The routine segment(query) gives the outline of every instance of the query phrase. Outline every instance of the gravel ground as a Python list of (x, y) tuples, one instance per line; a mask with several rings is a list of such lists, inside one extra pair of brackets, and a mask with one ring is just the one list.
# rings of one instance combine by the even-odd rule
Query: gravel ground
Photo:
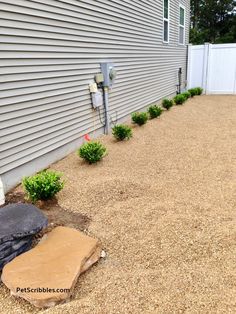
[[(107, 146), (109, 154), (100, 164), (90, 166), (82, 162), (76, 154), (72, 154), (51, 167), (64, 173), (67, 183), (65, 189), (59, 194), (59, 204), (64, 208), (89, 216), (92, 220), (89, 227), (89, 234), (100, 239), (107, 254), (97, 265), (80, 277), (71, 302), (42, 312), (46, 314), (85, 313), (89, 314), (150, 313), (236, 313), (236, 268), (235, 264), (236, 252), (236, 234), (235, 230), (236, 214), (236, 96), (201, 96), (190, 100), (183, 106), (175, 107), (162, 115), (160, 119), (151, 121), (143, 127), (134, 127), (134, 137), (128, 142), (116, 143), (111, 136), (102, 137), (101, 141)], [(23, 301), (10, 298), (8, 290), (1, 285), (0, 294), (0, 313), (37, 313), (35, 309)]]

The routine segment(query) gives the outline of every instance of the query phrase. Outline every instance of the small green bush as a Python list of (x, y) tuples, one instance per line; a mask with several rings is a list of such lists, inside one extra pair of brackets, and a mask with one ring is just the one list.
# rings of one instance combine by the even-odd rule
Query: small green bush
[(53, 171), (45, 170), (46, 171), (42, 171), (37, 174), (33, 176), (25, 177), (22, 181), (23, 186), (26, 192), (28, 199), (29, 199), (34, 202), (38, 200), (47, 200), (53, 198), (59, 191), (63, 189), (64, 185), (64, 183), (61, 179), (61, 174), (57, 172)]
[(161, 108), (156, 105), (153, 105), (149, 107), (148, 110), (149, 115), (151, 119), (153, 119), (159, 117), (162, 113), (162, 108)]
[(132, 121), (140, 126), (145, 125), (148, 120), (148, 114), (145, 112), (137, 112), (133, 113), (131, 117), (132, 117)]
[(124, 125), (120, 124), (122, 125), (117, 125), (112, 128), (112, 133), (116, 139), (121, 141), (127, 139), (127, 140), (131, 138), (132, 136), (132, 131), (130, 127), (126, 125)]
[(168, 110), (174, 105), (173, 101), (168, 99), (163, 99), (162, 104), (163, 108), (167, 109)]
[(174, 97), (174, 101), (176, 105), (182, 105), (186, 100), (185, 96), (183, 94), (179, 94)]
[(78, 152), (79, 156), (91, 164), (99, 161), (105, 156), (106, 152), (106, 148), (99, 142), (95, 142), (91, 141), (91, 142), (84, 143), (79, 149)]
[(182, 96), (183, 94), (186, 100), (190, 98), (191, 96), (190, 92), (186, 91), (182, 93)]
[(196, 89), (196, 93), (197, 95), (201, 95), (203, 93), (203, 89), (201, 87), (197, 87)]
[(191, 88), (193, 89), (189, 89), (188, 91), (191, 95), (191, 97), (193, 97), (197, 95), (197, 91), (196, 88)]
[(201, 95), (203, 93), (203, 89), (201, 87), (198, 87), (194, 88), (188, 90), (190, 93), (192, 98), (193, 97), (197, 95)]

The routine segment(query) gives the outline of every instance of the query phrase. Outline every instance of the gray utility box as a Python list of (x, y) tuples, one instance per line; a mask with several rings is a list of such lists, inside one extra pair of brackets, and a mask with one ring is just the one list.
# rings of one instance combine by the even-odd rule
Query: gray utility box
[(104, 87), (108, 87), (108, 88), (112, 87), (113, 84), (116, 77), (116, 71), (114, 67), (114, 64), (110, 62), (105, 62), (101, 63), (101, 70), (103, 74), (104, 78), (103, 85)]

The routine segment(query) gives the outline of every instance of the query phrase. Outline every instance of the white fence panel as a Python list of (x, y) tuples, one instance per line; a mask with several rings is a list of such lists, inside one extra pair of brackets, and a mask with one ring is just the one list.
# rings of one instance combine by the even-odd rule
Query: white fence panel
[(188, 83), (188, 87), (190, 88), (198, 86), (203, 86), (203, 74), (204, 54), (204, 45), (193, 46), (189, 45), (188, 56), (188, 78), (187, 76)]
[(195, 46), (189, 45), (188, 70), (188, 88), (190, 88), (198, 86), (202, 87), (207, 94), (236, 94), (236, 44), (219, 44), (215, 45), (209, 44)]

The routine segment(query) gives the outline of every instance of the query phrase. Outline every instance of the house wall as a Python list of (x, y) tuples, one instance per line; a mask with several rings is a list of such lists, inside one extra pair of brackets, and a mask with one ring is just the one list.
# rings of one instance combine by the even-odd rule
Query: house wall
[(189, 0), (170, 1), (170, 43), (163, 44), (163, 0), (93, 0), (29, 0), (6, 1), (0, 0), (1, 35), (0, 66), (0, 175), (6, 190), (12, 188), (23, 176), (31, 174), (45, 167), (76, 149), (85, 133), (92, 133), (96, 136), (104, 132), (98, 113), (92, 110), (88, 84), (92, 82), (96, 73), (100, 72), (100, 61), (111, 60), (116, 66), (117, 78), (110, 95), (110, 114), (113, 120), (126, 119), (130, 113), (164, 97), (174, 94), (176, 90), (178, 68), (183, 67), (183, 81), (185, 81), (187, 47), (178, 44), (179, 3), (186, 6), (186, 45), (188, 41), (189, 23)]

